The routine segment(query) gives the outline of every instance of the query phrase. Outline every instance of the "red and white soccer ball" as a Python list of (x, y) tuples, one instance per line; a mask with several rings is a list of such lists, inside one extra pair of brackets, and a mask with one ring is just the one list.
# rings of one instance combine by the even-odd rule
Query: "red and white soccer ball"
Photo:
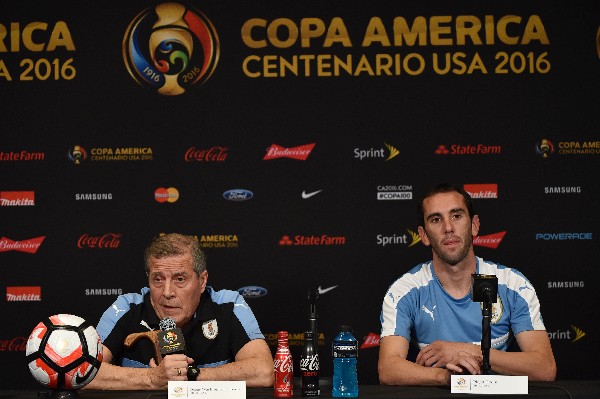
[(80, 317), (68, 314), (57, 314), (41, 322), (35, 327), (30, 335), (26, 345), (26, 356), (29, 368), (35, 379), (49, 388), (57, 390), (76, 390), (88, 384), (95, 376), (102, 362), (102, 344), (95, 328)]

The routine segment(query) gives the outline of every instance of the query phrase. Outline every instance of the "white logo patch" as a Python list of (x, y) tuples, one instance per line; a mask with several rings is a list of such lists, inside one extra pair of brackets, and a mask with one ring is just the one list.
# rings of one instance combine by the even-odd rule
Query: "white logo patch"
[(218, 326), (217, 321), (218, 320), (214, 319), (213, 320), (207, 321), (202, 324), (202, 329), (203, 333), (206, 338), (211, 340), (215, 338), (218, 334)]

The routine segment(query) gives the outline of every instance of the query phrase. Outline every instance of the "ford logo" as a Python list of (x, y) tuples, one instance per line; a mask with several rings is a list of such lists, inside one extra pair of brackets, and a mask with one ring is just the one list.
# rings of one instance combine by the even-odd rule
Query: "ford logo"
[(242, 189), (233, 189), (227, 191), (223, 193), (223, 197), (228, 200), (237, 201), (243, 201), (251, 199), (253, 197), (253, 193), (251, 191)]
[(247, 286), (237, 289), (238, 293), (247, 299), (256, 298), (262, 297), (267, 295), (267, 291), (265, 288), (257, 286)]

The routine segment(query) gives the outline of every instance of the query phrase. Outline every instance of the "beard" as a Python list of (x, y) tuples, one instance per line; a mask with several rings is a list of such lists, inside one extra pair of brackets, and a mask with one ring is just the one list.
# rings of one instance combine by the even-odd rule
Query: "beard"
[(432, 249), (437, 256), (444, 262), (453, 266), (459, 263), (466, 257), (470, 250), (472, 246), (472, 238), (470, 231), (468, 237), (452, 237), (460, 240), (460, 248), (456, 251), (449, 251), (445, 248), (441, 241), (435, 240), (430, 240), (431, 245)]

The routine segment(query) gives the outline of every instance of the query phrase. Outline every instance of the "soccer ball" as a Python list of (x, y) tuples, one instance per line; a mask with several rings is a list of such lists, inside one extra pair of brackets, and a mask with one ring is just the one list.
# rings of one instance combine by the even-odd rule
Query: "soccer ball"
[(36, 380), (49, 388), (56, 390), (76, 390), (88, 384), (95, 376), (102, 362), (102, 344), (96, 329), (80, 317), (68, 314), (56, 314), (39, 323), (33, 330), (28, 339), (26, 346), (26, 356), (29, 369)]

